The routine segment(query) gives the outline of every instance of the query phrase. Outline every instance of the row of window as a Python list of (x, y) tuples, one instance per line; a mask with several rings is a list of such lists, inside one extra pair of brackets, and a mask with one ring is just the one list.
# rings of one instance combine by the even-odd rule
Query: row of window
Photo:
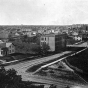
[(41, 42), (41, 45), (46, 44), (46, 42)]
[(9, 54), (12, 53), (16, 52), (15, 51), (14, 49), (10, 50), (9, 49)]
[(13, 44), (12, 46), (11, 44), (10, 48), (14, 48)]
[(41, 40), (45, 40), (46, 42), (46, 37), (42, 37)]

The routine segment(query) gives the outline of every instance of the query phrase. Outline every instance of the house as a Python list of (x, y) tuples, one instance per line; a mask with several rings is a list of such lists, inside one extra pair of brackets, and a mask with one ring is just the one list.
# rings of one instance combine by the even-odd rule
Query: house
[(44, 30), (43, 34), (50, 34), (51, 33), (51, 29), (48, 29)]
[(77, 33), (78, 32), (73, 32), (73, 36), (72, 34), (74, 40), (81, 41), (82, 40), (82, 36)]
[(32, 32), (32, 29), (27, 28), (29, 29), (25, 28), (23, 29), (21, 29), (20, 32), (24, 35), (26, 35), (30, 37)]
[(37, 36), (35, 35), (37, 34), (36, 31), (30, 31), (29, 33), (28, 31), (26, 35), (29, 37)]
[(39, 28), (38, 33), (42, 34), (44, 31), (45, 30), (40, 29)]
[(26, 36), (31, 37), (36, 36), (36, 31), (32, 31), (32, 29), (22, 29), (21, 31), (23, 35), (28, 35)]
[(19, 36), (21, 35), (17, 32), (16, 31), (15, 36)]
[(41, 35), (40, 40), (40, 46), (44, 45), (42, 44), (47, 44), (49, 47), (50, 48), (49, 51), (62, 51), (60, 50), (65, 49), (66, 45), (66, 35), (64, 34), (43, 34), (45, 35)]
[(75, 36), (74, 39), (80, 41), (82, 41), (82, 36)]
[(73, 32), (72, 34), (73, 36), (77, 36), (79, 34), (77, 32)]
[(43, 33), (44, 34), (56, 33), (55, 32), (55, 30), (53, 29), (45, 29)]
[(55, 34), (60, 33), (61, 33), (60, 29), (56, 28), (54, 31)]
[(9, 35), (11, 39), (12, 38), (19, 37), (20, 35), (20, 33), (18, 32), (12, 33), (12, 31)]
[(0, 56), (4, 56), (10, 54), (15, 53), (15, 46), (10, 42), (6, 42), (8, 43), (1, 43), (0, 46)]
[(33, 30), (28, 28), (27, 28), (23, 28), (19, 31), (22, 32), (28, 32)]
[(31, 35), (32, 37), (37, 35), (37, 32), (36, 31), (32, 31)]

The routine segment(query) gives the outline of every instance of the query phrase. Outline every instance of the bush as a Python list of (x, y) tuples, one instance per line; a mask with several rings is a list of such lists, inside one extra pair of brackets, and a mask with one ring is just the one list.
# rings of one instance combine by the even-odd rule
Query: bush
[(44, 86), (43, 85), (37, 86), (33, 84), (35, 83), (28, 81), (22, 81), (22, 79), (20, 75), (17, 75), (17, 71), (16, 71), (13, 69), (8, 70), (6, 71), (4, 67), (1, 67), (0, 72), (0, 88), (44, 88)]

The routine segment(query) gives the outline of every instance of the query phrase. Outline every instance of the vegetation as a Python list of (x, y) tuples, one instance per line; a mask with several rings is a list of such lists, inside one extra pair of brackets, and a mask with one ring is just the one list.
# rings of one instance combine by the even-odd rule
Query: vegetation
[(22, 79), (20, 75), (17, 75), (17, 72), (13, 69), (7, 70), (7, 71), (2, 67), (1, 66), (0, 73), (0, 88), (44, 88), (44, 85), (39, 85), (37, 86), (33, 84), (34, 83), (29, 81), (25, 82), (27, 81), (22, 81)]
[(82, 70), (84, 72), (81, 73), (77, 71), (75, 72), (81, 75), (87, 82), (88, 80), (88, 49), (84, 51), (79, 54), (72, 56), (67, 58), (67, 60), (71, 65), (76, 67)]
[(80, 40), (76, 40), (70, 37), (68, 37), (67, 42), (68, 45), (74, 44), (80, 42)]
[(83, 70), (83, 71), (88, 73), (88, 57), (87, 59), (88, 55), (88, 49), (80, 53), (73, 56), (67, 58), (67, 61), (72, 65), (78, 68)]
[(44, 44), (41, 46), (40, 47), (39, 41), (36, 37), (30, 38), (29, 39), (26, 35), (23, 39), (17, 39), (14, 41), (13, 42), (14, 46), (15, 44), (16, 50), (18, 53), (29, 53), (31, 54), (32, 53), (43, 55), (47, 54), (48, 50), (49, 50), (49, 46), (45, 44)]
[(29, 37), (26, 35), (25, 35), (21, 37), (22, 42), (31, 43), (35, 43), (39, 44), (39, 35), (33, 36), (34, 37)]
[(21, 53), (29, 53), (34, 52), (34, 48), (35, 49), (39, 46), (35, 43), (29, 43), (23, 42), (20, 40), (16, 40), (12, 43), (14, 44), (16, 48), (16, 52)]
[(50, 48), (47, 44), (43, 43), (41, 47), (40, 48), (41, 53), (42, 55), (46, 55), (48, 52)]
[[(17, 75), (17, 72), (13, 69), (5, 70), (4, 66), (3, 68), (2, 66), (0, 69), (0, 88), (44, 88), (44, 85), (46, 84), (37, 83), (30, 81), (22, 81), (22, 79), (20, 75)], [(56, 86), (52, 84), (52, 86), (51, 84), (49, 88), (56, 88)]]

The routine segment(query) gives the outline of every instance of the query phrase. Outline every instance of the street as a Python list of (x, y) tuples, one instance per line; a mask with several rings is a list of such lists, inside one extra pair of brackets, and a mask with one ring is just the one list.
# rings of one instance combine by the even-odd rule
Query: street
[(36, 65), (41, 63), (46, 62), (50, 60), (52, 60), (66, 54), (71, 53), (70, 51), (66, 51), (64, 52), (50, 56), (46, 57), (33, 60), (21, 62), (14, 65), (10, 65), (5, 67), (6, 69), (10, 69), (14, 68), (18, 73), (20, 75), (25, 75), (26, 71), (25, 73), (26, 70), (34, 65)]

